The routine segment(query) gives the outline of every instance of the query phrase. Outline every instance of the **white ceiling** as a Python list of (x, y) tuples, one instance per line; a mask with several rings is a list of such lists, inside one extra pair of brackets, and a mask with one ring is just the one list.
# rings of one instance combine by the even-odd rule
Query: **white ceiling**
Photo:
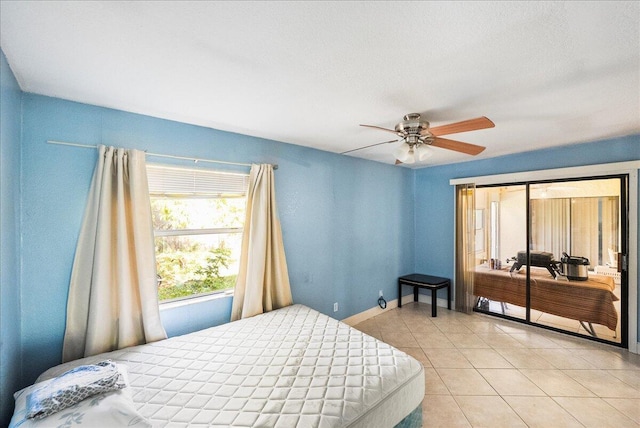
[[(100, 1), (86, 2), (0, 1), (0, 44), (23, 91), (31, 92), (295, 144), (338, 153), (390, 139), (391, 134), (358, 126), (365, 123), (392, 129), (405, 113), (418, 112), (435, 126), (486, 115), (495, 122), (496, 128), (446, 136), (453, 139), (488, 147), (477, 158), (434, 147), (435, 156), (418, 166), (443, 164), (640, 133), (640, 2), (451, 2), (349, 1), (291, 2), (150, 2)], [(350, 155), (393, 164), (394, 143), (355, 152)]]

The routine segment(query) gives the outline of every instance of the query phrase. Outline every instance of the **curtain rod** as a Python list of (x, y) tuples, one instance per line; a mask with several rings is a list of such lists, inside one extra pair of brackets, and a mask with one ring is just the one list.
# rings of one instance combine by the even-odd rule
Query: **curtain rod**
[[(251, 167), (253, 165), (249, 163), (241, 163), (224, 161), (207, 159), (201, 158), (187, 157), (171, 155), (153, 153), (147, 152), (145, 149), (145, 154), (151, 156), (158, 157), (175, 159), (186, 160), (192, 161), (196, 163), (199, 162), (216, 163), (221, 164), (241, 166)], [(97, 145), (91, 145), (76, 143), (65, 142), (52, 140), (45, 141), (49, 144), (63, 145), (68, 146), (86, 148), (97, 148)], [(273, 163), (273, 170), (278, 169), (278, 165)]]

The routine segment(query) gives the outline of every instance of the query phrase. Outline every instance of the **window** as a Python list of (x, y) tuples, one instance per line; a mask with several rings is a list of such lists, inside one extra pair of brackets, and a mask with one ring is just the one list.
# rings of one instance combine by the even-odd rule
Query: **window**
[(163, 302), (221, 292), (232, 289), (236, 281), (245, 215), (246, 193), (248, 186), (248, 175), (244, 174), (153, 165), (148, 165), (147, 170), (154, 228), (159, 300)]

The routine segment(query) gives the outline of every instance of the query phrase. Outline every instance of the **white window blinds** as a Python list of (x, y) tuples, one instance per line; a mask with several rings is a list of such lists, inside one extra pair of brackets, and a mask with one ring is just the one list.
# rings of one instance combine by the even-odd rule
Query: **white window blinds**
[(209, 170), (172, 167), (161, 165), (147, 164), (147, 172), (150, 195), (156, 195), (190, 197), (241, 197), (245, 196), (248, 188), (249, 174), (215, 171)]

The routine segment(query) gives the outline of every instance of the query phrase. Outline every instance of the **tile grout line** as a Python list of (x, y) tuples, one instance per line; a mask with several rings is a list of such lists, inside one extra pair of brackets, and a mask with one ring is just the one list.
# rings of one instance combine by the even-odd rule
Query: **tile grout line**
[[(538, 397), (550, 400), (569, 417), (580, 425), (585, 426), (557, 399), (595, 399), (610, 409), (613, 415), (635, 423), (632, 417), (626, 414), (624, 404), (620, 404), (620, 410), (607, 400), (628, 399), (623, 397), (600, 395), (578, 379), (570, 375), (567, 371), (583, 372), (592, 371), (604, 374), (631, 389), (640, 392), (632, 378), (636, 371), (640, 380), (640, 357), (636, 361), (636, 356), (624, 355), (619, 350), (594, 344), (583, 345), (572, 340), (567, 341), (547, 332), (533, 331), (525, 326), (502, 325), (492, 320), (480, 319), (489, 326), (488, 331), (477, 330), (456, 315), (447, 312), (436, 322), (427, 317), (427, 309), (401, 313), (397, 309), (393, 309), (390, 316), (394, 323), (400, 321), (398, 328), (410, 334), (405, 337), (412, 343), (405, 348), (419, 349), (443, 388), (442, 393), (434, 396), (449, 396), (455, 403), (460, 416), (472, 427), (471, 419), (462, 408), (458, 398), (463, 396), (454, 394), (450, 387), (443, 379), (438, 369), (446, 369), (441, 362), (436, 361), (436, 366), (428, 354), (428, 350), (444, 349), (460, 356), (491, 389), (515, 416), (526, 425), (526, 421), (509, 402), (505, 397)], [(516, 394), (502, 395), (480, 370), (481, 366), (476, 367), (465, 350), (470, 352), (485, 350), (497, 353), (512, 367), (487, 367), (486, 370), (514, 370), (525, 379), (544, 395)], [(532, 380), (524, 371), (537, 371), (544, 372), (554, 371), (569, 378), (592, 396), (586, 397), (579, 395), (562, 395), (552, 394)], [(424, 315), (425, 327), (435, 327), (435, 333), (447, 340), (449, 346), (432, 348), (424, 347), (424, 337), (418, 341), (420, 327), (411, 322), (413, 312), (419, 320)], [(549, 368), (523, 367), (514, 363), (502, 353), (500, 349), (520, 349), (531, 354), (549, 366)], [(512, 348), (506, 345), (498, 348), (491, 346), (486, 337), (491, 334), (503, 334), (518, 343), (523, 347)], [(565, 355), (578, 359), (580, 368), (568, 368), (557, 361)], [(382, 330), (381, 325), (386, 325), (389, 320), (384, 319), (384, 324), (374, 323), (378, 335), (382, 337), (384, 331), (391, 332), (390, 328)], [(615, 368), (601, 368), (609, 362), (614, 360)], [(434, 395), (425, 390), (424, 400)], [(590, 360), (586, 357), (592, 353), (595, 360)], [(473, 345), (479, 343), (489, 347), (477, 347)], [(640, 403), (640, 398), (629, 398)], [(494, 333), (494, 328), (504, 333)], [(553, 346), (535, 346), (547, 344)], [(617, 371), (620, 377), (613, 375)], [(379, 314), (374, 319), (385, 315)], [(557, 358), (550, 358), (556, 353)], [(513, 333), (522, 335), (514, 337)], [(456, 334), (467, 335), (457, 337)], [(484, 337), (479, 336), (484, 333)]]

